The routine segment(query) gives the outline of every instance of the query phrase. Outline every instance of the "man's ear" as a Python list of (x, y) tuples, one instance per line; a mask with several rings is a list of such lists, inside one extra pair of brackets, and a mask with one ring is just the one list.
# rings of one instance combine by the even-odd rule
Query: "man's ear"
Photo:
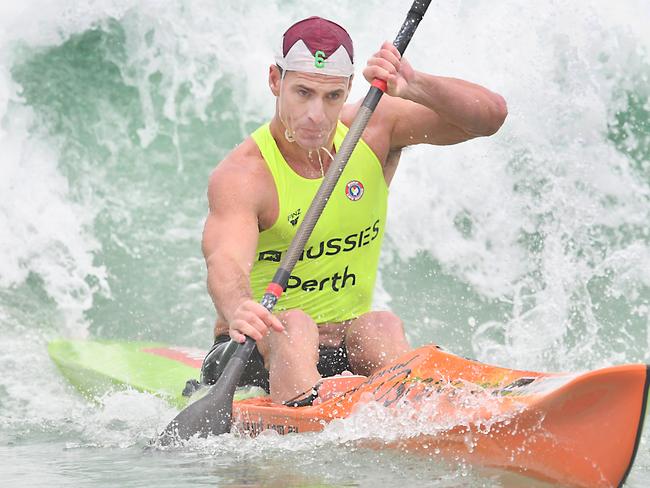
[(280, 86), (281, 76), (280, 71), (277, 65), (270, 65), (269, 70), (269, 81), (268, 79), (269, 86), (274, 96), (278, 97), (280, 93)]

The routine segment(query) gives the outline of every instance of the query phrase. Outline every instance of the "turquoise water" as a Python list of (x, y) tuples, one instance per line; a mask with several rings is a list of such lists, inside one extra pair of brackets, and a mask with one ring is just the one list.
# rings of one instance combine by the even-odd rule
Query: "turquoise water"
[[(398, 2), (388, 10), (384, 2), (314, 1), (68, 1), (0, 5), (0, 350), (0, 452), (0, 480), (23, 486), (170, 486), (206, 484), (214, 486), (448, 486), (522, 486), (521, 479), (456, 463), (416, 459), (402, 453), (366, 451), (335, 430), (307, 438), (220, 439), (169, 452), (146, 449), (147, 442), (176, 413), (156, 398), (131, 392), (108, 393), (97, 405), (84, 401), (61, 379), (46, 355), (46, 341), (59, 336), (155, 340), (206, 348), (215, 314), (206, 292), (200, 238), (206, 210), (206, 182), (211, 169), (256, 126), (270, 118), (274, 104), (265, 77), (280, 35), (290, 22), (311, 14), (326, 15), (349, 27), (355, 42), (359, 68), (382, 41), (393, 37), (410, 2)], [(630, 362), (650, 362), (650, 34), (650, 13), (643, 1), (548, 2), (533, 7), (522, 1), (460, 0), (433, 4), (406, 55), (417, 69), (476, 81), (501, 93), (509, 103), (509, 117), (497, 136), (450, 147), (419, 147), (405, 151), (391, 190), (388, 228), (376, 297), (377, 306), (391, 308), (404, 319), (412, 345), (436, 342), (457, 353), (509, 367), (574, 371)], [(650, 453), (645, 435), (628, 486), (646, 486), (650, 481)], [(360, 98), (367, 90), (358, 68), (352, 98)]]

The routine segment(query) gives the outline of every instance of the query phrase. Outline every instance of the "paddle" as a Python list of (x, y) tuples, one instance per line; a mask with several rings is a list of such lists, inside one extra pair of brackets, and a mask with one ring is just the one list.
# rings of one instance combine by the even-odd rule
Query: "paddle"
[[(235, 390), (249, 358), (255, 346), (255, 342), (249, 336), (242, 345), (231, 341), (221, 362), (225, 365), (217, 381), (204, 396), (186, 407), (172, 420), (161, 435), (159, 441), (164, 445), (179, 439), (187, 439), (197, 434), (201, 436), (217, 435), (229, 432), (231, 427), (232, 405)], [(359, 139), (387, 86), (385, 81), (376, 79), (369, 90), (318, 190), (272, 281), (268, 286), (260, 303), (271, 312), (286, 287), (291, 273), (303, 250)], [(432, 0), (415, 0), (412, 5), (393, 43), (400, 53), (404, 52), (429, 5)]]

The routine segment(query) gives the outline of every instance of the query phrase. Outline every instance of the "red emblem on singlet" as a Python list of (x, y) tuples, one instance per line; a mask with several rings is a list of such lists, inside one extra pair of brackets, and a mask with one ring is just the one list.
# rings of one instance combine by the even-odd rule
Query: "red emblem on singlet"
[(357, 201), (363, 196), (364, 192), (364, 188), (363, 184), (359, 181), (355, 180), (350, 180), (346, 185), (345, 191), (348, 198), (352, 201)]

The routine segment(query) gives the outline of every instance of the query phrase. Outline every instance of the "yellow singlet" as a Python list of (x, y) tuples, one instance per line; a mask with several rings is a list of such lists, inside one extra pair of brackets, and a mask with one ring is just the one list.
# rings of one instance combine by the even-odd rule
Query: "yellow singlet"
[[(366, 312), (370, 311), (386, 217), (388, 190), (379, 160), (366, 143), (361, 139), (352, 154), (289, 280), (286, 291), (277, 303), (276, 310), (301, 309), (312, 317), (316, 323), (339, 322), (357, 317)], [(268, 123), (253, 132), (252, 137), (258, 146), (274, 179), (279, 199), (279, 215), (272, 227), (260, 232), (255, 261), (251, 274), (251, 285), (254, 298), (260, 300), (266, 287), (271, 280), (283, 255), (286, 251), (322, 180), (305, 178), (299, 175), (287, 164), (270, 132)], [(338, 150), (349, 128), (339, 121), (334, 138), (334, 147)]]

